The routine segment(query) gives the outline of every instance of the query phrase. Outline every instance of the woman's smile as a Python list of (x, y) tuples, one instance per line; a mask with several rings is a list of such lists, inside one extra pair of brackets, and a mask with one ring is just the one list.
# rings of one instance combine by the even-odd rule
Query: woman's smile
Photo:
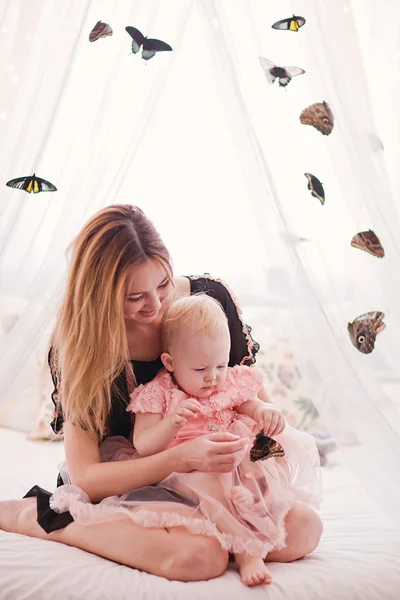
[(159, 312), (155, 310), (151, 311), (139, 311), (139, 313), (142, 317), (146, 318), (150, 318), (154, 316)]

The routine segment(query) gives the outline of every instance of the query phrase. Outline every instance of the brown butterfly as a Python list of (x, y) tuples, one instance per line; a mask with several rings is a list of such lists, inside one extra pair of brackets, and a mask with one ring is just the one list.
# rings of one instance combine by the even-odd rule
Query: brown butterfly
[(329, 135), (333, 129), (334, 121), (333, 114), (328, 104), (324, 101), (321, 103), (316, 103), (305, 108), (300, 115), (300, 120), (302, 124), (313, 126), (324, 135)]
[(262, 432), (259, 432), (256, 436), (252, 447), (250, 450), (250, 460), (254, 462), (267, 459), (271, 457), (281, 457), (285, 455), (285, 453), (281, 445), (276, 441), (266, 435)]
[(104, 38), (108, 36), (112, 36), (113, 35), (113, 31), (110, 25), (107, 24), (100, 21), (98, 21), (92, 30), (89, 35), (89, 41), (92, 42), (96, 41), (99, 39)]
[(369, 231), (360, 232), (353, 237), (351, 241), (351, 246), (358, 249), (362, 250), (376, 257), (381, 258), (385, 256), (385, 252), (383, 247), (378, 237), (372, 230), (367, 230)]
[(377, 335), (387, 327), (383, 321), (385, 316), (383, 312), (376, 311), (364, 314), (356, 318), (352, 323), (348, 323), (348, 330), (350, 337), (352, 343), (356, 349), (365, 354), (369, 354), (373, 351)]

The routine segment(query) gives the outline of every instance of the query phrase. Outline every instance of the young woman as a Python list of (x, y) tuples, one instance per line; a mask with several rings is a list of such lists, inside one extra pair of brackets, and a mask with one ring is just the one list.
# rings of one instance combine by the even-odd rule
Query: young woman
[[(230, 473), (240, 460), (247, 441), (229, 433), (216, 432), (134, 461), (101, 462), (99, 447), (108, 436), (122, 436), (132, 441), (134, 419), (126, 409), (135, 386), (152, 380), (161, 368), (161, 319), (165, 309), (173, 299), (202, 291), (220, 301), (227, 316), (231, 339), (230, 366), (254, 363), (257, 349), (233, 299), (222, 283), (207, 277), (173, 279), (170, 255), (154, 226), (139, 208), (128, 205), (115, 205), (103, 209), (86, 224), (75, 240), (66, 292), (60, 311), (49, 357), (55, 388), (53, 395), (57, 413), (52, 427), (64, 434), (66, 459), (71, 482), (83, 490), (94, 503), (135, 489), (140, 499), (140, 488), (158, 483), (174, 472)], [(84, 526), (76, 524), (69, 513), (58, 514), (49, 509), (50, 493), (35, 486), (24, 499), (0, 502), (0, 529), (54, 541), (77, 547), (119, 563), (170, 579), (189, 581), (201, 580), (219, 576), (226, 568), (228, 556), (216, 539), (191, 534), (183, 527), (148, 529), (135, 524), (129, 519)], [(272, 561), (292, 561), (313, 551), (318, 544), (322, 531), (321, 521), (312, 508), (296, 503), (286, 517), (285, 524), (287, 545), (283, 550), (271, 552), (266, 558)], [(261, 390), (259, 397), (265, 400), (267, 395)]]
[[(165, 311), (162, 321), (163, 352), (161, 358), (165, 368), (150, 382), (134, 389), (128, 409), (136, 414), (133, 445), (129, 448), (126, 439), (119, 436), (106, 438), (100, 452), (114, 460), (148, 456), (214, 431), (229, 432), (248, 440), (248, 447), (231, 473), (174, 473), (155, 486), (142, 489), (141, 499), (130, 492), (93, 505), (77, 486), (67, 485), (60, 486), (50, 500), (50, 506), (59, 513), (69, 510), (76, 523), (86, 525), (128, 516), (136, 524), (159, 528), (183, 525), (191, 532), (216, 537), (224, 549), (234, 553), (243, 584), (250, 586), (273, 581), (264, 561), (268, 553), (285, 547), (285, 517), (296, 501), (318, 507), (320, 498), (319, 457), (314, 438), (287, 425), (283, 416), (276, 407), (256, 398), (263, 382), (263, 374), (260, 370), (243, 365), (229, 367), (230, 334), (226, 316), (218, 302), (204, 293), (176, 299)], [(255, 463), (250, 461), (249, 450), (260, 430), (273, 437), (278, 455)], [(170, 494), (170, 501), (157, 502), (157, 492), (164, 496), (166, 489)], [(175, 501), (182, 496), (187, 500), (185, 504)]]

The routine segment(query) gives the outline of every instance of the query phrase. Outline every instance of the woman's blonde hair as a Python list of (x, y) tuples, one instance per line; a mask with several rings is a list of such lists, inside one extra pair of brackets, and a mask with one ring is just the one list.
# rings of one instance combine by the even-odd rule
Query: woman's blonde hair
[(205, 294), (197, 294), (190, 296), (181, 298), (173, 301), (165, 311), (161, 322), (162, 332), (162, 341), (163, 351), (168, 352), (176, 340), (183, 328), (190, 327), (192, 332), (199, 334), (205, 337), (213, 337), (219, 333), (221, 326), (221, 317), (227, 322), (226, 315), (220, 303), (213, 298)]
[(53, 337), (53, 344), (58, 355), (58, 365), (61, 378), (60, 397), (64, 419), (93, 433), (101, 438), (107, 430), (107, 423), (111, 408), (111, 397), (114, 381), (130, 363), (124, 317), (125, 286), (129, 269), (133, 266), (142, 264), (149, 260), (156, 260), (172, 279), (171, 258), (160, 236), (152, 223), (139, 208), (129, 205), (114, 205), (105, 208), (92, 217), (77, 236), (72, 245), (72, 253), (67, 287)]

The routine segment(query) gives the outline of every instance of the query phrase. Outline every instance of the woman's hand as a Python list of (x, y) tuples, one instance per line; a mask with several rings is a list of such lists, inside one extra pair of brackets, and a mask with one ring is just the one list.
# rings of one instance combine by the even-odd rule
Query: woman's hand
[(269, 437), (273, 437), (281, 433), (285, 429), (286, 425), (286, 420), (282, 414), (276, 408), (266, 405), (260, 405), (256, 410), (254, 415), (254, 419), (259, 423), (262, 428), (264, 433)]
[(189, 419), (195, 418), (197, 414), (201, 412), (201, 406), (199, 402), (193, 398), (189, 399), (184, 401), (179, 404), (179, 405), (175, 410), (170, 416), (170, 420), (171, 424), (175, 427), (180, 428), (186, 424)]
[(218, 473), (232, 471), (241, 461), (249, 446), (248, 439), (242, 439), (237, 436), (227, 432), (221, 432), (203, 436), (190, 441), (184, 442), (175, 448), (182, 452), (183, 466), (182, 472), (188, 472), (196, 470), (203, 472)]

